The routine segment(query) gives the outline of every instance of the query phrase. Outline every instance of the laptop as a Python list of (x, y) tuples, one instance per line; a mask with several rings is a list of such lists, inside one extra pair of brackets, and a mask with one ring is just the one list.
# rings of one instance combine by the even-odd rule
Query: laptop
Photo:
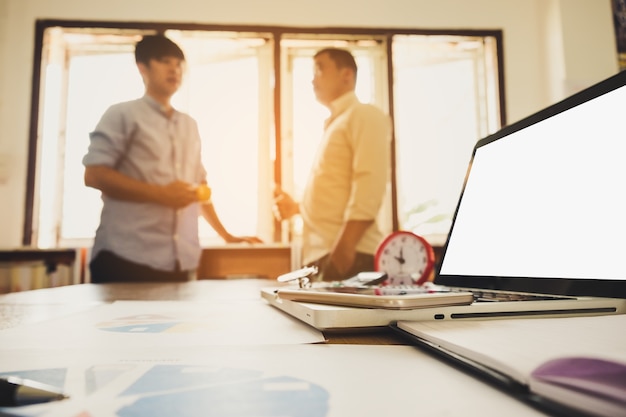
[(261, 294), (272, 305), (322, 330), (383, 326), (397, 320), (460, 320), (523, 317), (554, 317), (626, 313), (626, 126), (623, 115), (626, 108), (626, 70), (478, 141), (473, 151), (464, 184), (448, 236), (435, 272), (434, 284), (475, 293), (475, 301), (469, 305), (436, 307), (397, 312), (331, 306), (282, 300), (269, 288)]

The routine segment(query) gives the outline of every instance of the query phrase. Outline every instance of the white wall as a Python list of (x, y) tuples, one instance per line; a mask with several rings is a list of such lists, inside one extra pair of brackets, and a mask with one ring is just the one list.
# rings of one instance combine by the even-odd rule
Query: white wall
[(196, 23), (323, 27), (387, 27), (437, 29), (502, 29), (504, 33), (504, 46), (507, 117), (509, 122), (515, 121), (560, 99), (572, 92), (618, 72), (617, 56), (609, 0), (315, 0), (227, 0), (179, 0), (175, 1), (151, 0), (0, 0), (0, 247), (15, 247), (21, 244), (23, 230), (34, 37), (35, 21), (41, 19), (189, 22)]

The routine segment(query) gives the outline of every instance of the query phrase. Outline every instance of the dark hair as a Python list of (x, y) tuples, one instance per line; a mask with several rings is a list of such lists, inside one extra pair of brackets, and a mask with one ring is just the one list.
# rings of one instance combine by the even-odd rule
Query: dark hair
[(178, 45), (166, 37), (161, 35), (146, 35), (135, 46), (135, 59), (137, 63), (142, 63), (148, 66), (150, 59), (160, 59), (164, 57), (174, 57), (184, 61), (185, 59), (184, 54)]
[(334, 61), (338, 68), (347, 68), (351, 69), (354, 73), (356, 80), (357, 71), (357, 67), (356, 62), (353, 55), (348, 50), (337, 48), (325, 48), (320, 50), (315, 54), (315, 58), (324, 53), (328, 54), (331, 60)]

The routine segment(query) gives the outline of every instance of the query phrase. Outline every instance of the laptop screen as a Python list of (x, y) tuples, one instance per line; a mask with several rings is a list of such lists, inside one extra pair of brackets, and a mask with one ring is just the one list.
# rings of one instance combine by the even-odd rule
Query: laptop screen
[(626, 298), (626, 127), (624, 116), (626, 109), (626, 71), (480, 140), (476, 145), (464, 187), (438, 270), (436, 282), (443, 285), (568, 295), (589, 295)]

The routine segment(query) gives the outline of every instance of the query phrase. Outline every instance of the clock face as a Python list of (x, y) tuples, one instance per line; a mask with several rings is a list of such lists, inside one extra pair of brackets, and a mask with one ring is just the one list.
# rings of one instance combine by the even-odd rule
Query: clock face
[(380, 244), (377, 250), (375, 258), (375, 266), (378, 271), (383, 271), (387, 273), (388, 277), (387, 283), (393, 285), (406, 285), (421, 284), (427, 281), (434, 266), (434, 252), (431, 246), (425, 239), (410, 232), (404, 231), (398, 231), (391, 234)]

